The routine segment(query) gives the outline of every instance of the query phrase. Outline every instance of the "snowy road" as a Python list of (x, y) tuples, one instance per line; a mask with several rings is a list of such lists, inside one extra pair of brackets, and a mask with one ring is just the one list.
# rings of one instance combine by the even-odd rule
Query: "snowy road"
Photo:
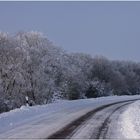
[[(21, 107), (20, 109), (16, 109), (9, 112), (0, 114), (0, 139), (35, 139), (58, 138), (119, 138), (125, 138), (121, 134), (120, 128), (122, 128), (118, 122), (119, 116), (121, 114), (127, 109), (130, 103), (134, 100), (140, 99), (139, 95), (134, 96), (120, 96), (104, 97), (93, 99), (84, 99), (72, 101), (63, 101), (56, 103), (31, 107)], [(139, 110), (139, 100), (135, 107), (130, 107), (132, 108), (130, 112), (132, 112), (132, 109), (137, 107)], [(126, 115), (128, 111), (127, 111), (122, 118), (123, 121), (121, 123), (125, 122)], [(126, 134), (127, 129), (123, 128), (123, 132)], [(127, 124), (125, 123), (124, 127)]]
[(118, 121), (119, 116), (125, 109), (130, 104), (134, 102), (135, 101), (130, 101), (128, 102), (118, 103), (106, 105), (93, 111), (89, 113), (83, 117), (77, 120), (70, 125), (58, 132), (49, 137), (50, 138), (54, 139), (57, 138), (64, 138), (81, 139), (99, 139), (107, 138), (105, 139), (114, 138), (112, 139), (117, 138), (117, 134), (118, 135), (120, 136), (121, 134)]

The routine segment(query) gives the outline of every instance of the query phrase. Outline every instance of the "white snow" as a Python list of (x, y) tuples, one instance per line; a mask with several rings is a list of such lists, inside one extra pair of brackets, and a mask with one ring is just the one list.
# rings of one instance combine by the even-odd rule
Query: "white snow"
[(136, 101), (138, 102), (135, 102), (129, 106), (121, 116), (120, 119), (121, 117), (121, 129), (123, 137), (129, 139), (127, 138), (132, 139), (140, 139), (140, 101)]
[(140, 96), (136, 95), (137, 96), (120, 96), (104, 97), (93, 99), (84, 99), (72, 101), (63, 101), (56, 103), (39, 106), (27, 107), (23, 106), (19, 109), (16, 109), (9, 112), (0, 114), (0, 139), (3, 138), (26, 138), (24, 139), (31, 138), (45, 138), (52, 134), (79, 117), (96, 108), (110, 103), (115, 103), (115, 102), (127, 100), (132, 99), (140, 99)]

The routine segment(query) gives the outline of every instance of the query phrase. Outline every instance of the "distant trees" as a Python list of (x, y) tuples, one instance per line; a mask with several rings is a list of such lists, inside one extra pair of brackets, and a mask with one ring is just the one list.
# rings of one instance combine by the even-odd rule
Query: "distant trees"
[(101, 56), (97, 56), (93, 58), (89, 55), (80, 53), (68, 53), (64, 51), (60, 48), (56, 47), (45, 37), (41, 33), (35, 32), (20, 32), (13, 36), (12, 36), (7, 33), (0, 33), (0, 112), (9, 110), (26, 104), (26, 98), (28, 95), (29, 101), (33, 104), (45, 104), (54, 101), (58, 99), (70, 99), (70, 100), (82, 98), (87, 98), (114, 95), (129, 95), (140, 94), (140, 63), (129, 62), (123, 61), (111, 61), (106, 58)]

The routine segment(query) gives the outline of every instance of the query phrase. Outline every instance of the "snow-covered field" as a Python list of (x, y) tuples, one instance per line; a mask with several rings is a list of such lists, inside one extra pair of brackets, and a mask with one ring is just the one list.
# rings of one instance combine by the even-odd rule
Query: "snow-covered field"
[[(57, 103), (50, 104), (39, 106), (28, 107), (24, 107), (24, 106), (19, 109), (16, 109), (9, 112), (0, 114), (0, 138), (46, 138), (46, 137), (62, 128), (69, 123), (90, 111), (98, 107), (111, 103), (115, 103), (115, 102), (127, 100), (132, 99), (140, 99), (140, 96), (136, 95), (138, 96), (120, 96), (104, 97), (93, 99), (84, 99), (72, 101), (61, 101)], [(140, 119), (139, 119), (137, 114), (136, 113), (140, 112), (138, 109), (140, 106), (140, 102), (137, 102), (131, 106), (130, 110), (127, 110), (122, 118), (123, 119), (127, 116), (128, 121), (130, 122), (130, 127), (131, 125), (133, 126), (132, 122), (135, 121), (137, 127), (137, 125), (139, 126)], [(125, 123), (122, 125), (127, 125), (127, 122), (124, 122), (125, 120), (121, 123)], [(134, 106), (136, 110), (134, 112), (133, 107)], [(131, 112), (131, 116), (129, 116), (129, 112)], [(126, 128), (123, 132), (125, 133)], [(135, 132), (138, 134), (137, 130)], [(135, 120), (130, 120), (133, 119)], [(131, 127), (130, 130), (132, 129)]]
[(140, 101), (138, 101), (130, 105), (128, 109), (121, 115), (121, 131), (123, 135), (124, 138), (135, 139), (140, 139)]

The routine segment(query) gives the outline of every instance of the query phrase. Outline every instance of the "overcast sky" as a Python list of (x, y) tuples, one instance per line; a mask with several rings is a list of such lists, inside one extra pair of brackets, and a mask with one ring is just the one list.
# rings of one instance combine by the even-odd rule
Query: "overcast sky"
[(140, 61), (140, 2), (96, 2), (91, 2), (0, 2), (0, 30), (12, 33), (15, 33), (19, 31), (29, 31), (33, 30), (37, 31), (42, 32), (52, 41), (58, 46), (60, 46), (66, 50), (70, 52), (84, 52), (92, 55), (93, 56), (97, 55), (101, 55), (105, 56), (110, 59)]

